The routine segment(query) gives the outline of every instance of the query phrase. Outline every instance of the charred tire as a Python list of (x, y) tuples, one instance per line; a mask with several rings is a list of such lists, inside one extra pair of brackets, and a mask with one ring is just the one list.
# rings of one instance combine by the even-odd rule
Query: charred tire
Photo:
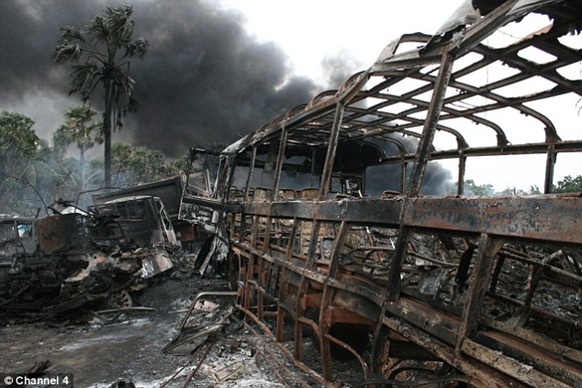
[(123, 290), (112, 293), (108, 298), (107, 303), (108, 308), (115, 309), (129, 308), (133, 306), (133, 301), (131, 296), (126, 290)]

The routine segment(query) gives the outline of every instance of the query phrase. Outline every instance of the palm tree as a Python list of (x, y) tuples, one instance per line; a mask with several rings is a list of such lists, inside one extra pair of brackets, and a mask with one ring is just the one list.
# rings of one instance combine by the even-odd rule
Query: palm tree
[(53, 136), (55, 148), (66, 148), (69, 144), (76, 143), (80, 153), (80, 181), (81, 191), (84, 191), (85, 177), (85, 152), (94, 146), (95, 142), (102, 144), (103, 140), (100, 129), (101, 125), (97, 123), (91, 123), (92, 118), (96, 115), (96, 112), (85, 106), (71, 108), (65, 114), (65, 123), (58, 128)]
[(107, 7), (102, 16), (97, 16), (92, 19), (90, 25), (85, 29), (68, 26), (60, 28), (60, 38), (53, 54), (53, 59), (56, 64), (70, 63), (72, 68), (71, 93), (79, 93), (84, 103), (90, 102), (98, 85), (102, 84), (104, 93), (103, 134), (104, 140), (104, 172), (105, 176), (104, 185), (107, 187), (111, 185), (111, 138), (113, 130), (122, 126), (121, 119), (128, 111), (135, 111), (137, 104), (131, 95), (135, 81), (129, 76), (130, 64), (129, 58), (143, 58), (150, 44), (142, 38), (132, 41), (134, 23), (131, 19), (132, 11), (132, 6), (121, 6), (116, 8)]

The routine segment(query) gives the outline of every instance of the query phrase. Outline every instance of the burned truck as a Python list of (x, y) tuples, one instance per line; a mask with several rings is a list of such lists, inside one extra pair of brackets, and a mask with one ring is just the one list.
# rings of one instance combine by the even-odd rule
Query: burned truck
[[(130, 197), (148, 196), (157, 198), (160, 203), (163, 203), (165, 215), (160, 219), (168, 219), (172, 226), (175, 236), (185, 250), (190, 251), (194, 250), (187, 245), (198, 243), (204, 239), (194, 222), (192, 206), (182, 204), (182, 196), (184, 192), (189, 196), (200, 195), (203, 190), (194, 186), (187, 181), (186, 177), (180, 175), (163, 179), (105, 193), (97, 193), (92, 196), (94, 206), (104, 206), (108, 203)], [(184, 213), (190, 214), (184, 217)]]
[(180, 247), (170, 222), (159, 198), (147, 196), (122, 199), (91, 207), (88, 212), (69, 206), (52, 208), (57, 213), (44, 218), (36, 219), (9, 218), (0, 220), (0, 310), (17, 312), (41, 312), (56, 314), (91, 304), (100, 304), (112, 308), (126, 308), (132, 306), (132, 293), (139, 291), (153, 278), (173, 268), (174, 264), (172, 256)]
[[(552, 194), (558, 168), (565, 161), (582, 161), (582, 124), (580, 115), (582, 50), (582, 2), (578, 0), (513, 0), (505, 1), (467, 1), (435, 35), (406, 34), (390, 43), (371, 67), (348, 78), (338, 90), (324, 92), (251, 133), (223, 150), (212, 199), (186, 196), (182, 201), (204, 207), (214, 214), (211, 224), (228, 247), (222, 259), (228, 263), (237, 295), (236, 307), (251, 321), (259, 325), (283, 353), (323, 385), (339, 381), (336, 349), (346, 352), (359, 367), (358, 386), (404, 385), (459, 386), (582, 386), (582, 224), (582, 199), (580, 193)], [(478, 196), (464, 191), (467, 171), (479, 163), (504, 175), (542, 177), (541, 193), (526, 195)], [(430, 191), (435, 169), (445, 165), (456, 172), (457, 182), (451, 194)], [(306, 357), (310, 336), (320, 358)], [(526, 171), (515, 162), (521, 158), (531, 158)]]

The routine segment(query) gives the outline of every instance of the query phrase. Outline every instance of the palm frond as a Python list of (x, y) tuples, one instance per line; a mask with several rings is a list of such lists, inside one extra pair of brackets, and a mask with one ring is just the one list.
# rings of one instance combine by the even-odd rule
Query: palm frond
[(92, 41), (100, 42), (101, 41), (107, 42), (110, 37), (110, 31), (104, 18), (99, 16), (95, 16), (92, 20), (88, 29), (88, 33)]
[(133, 12), (133, 7), (127, 5), (114, 8), (108, 8), (106, 13), (111, 23), (111, 27), (115, 30), (120, 32), (126, 28), (128, 23), (132, 23), (131, 16)]
[(115, 8), (107, 7), (105, 14), (105, 18), (107, 21), (107, 26), (113, 38), (109, 42), (117, 47), (122, 47), (130, 43), (134, 28), (134, 22), (130, 19), (133, 11), (131, 6), (121, 6)]
[(68, 41), (64, 41), (56, 47), (53, 53), (52, 58), (55, 63), (60, 64), (67, 62), (76, 63), (81, 58), (83, 50), (79, 44), (72, 44)]
[(71, 26), (66, 26), (61, 28), (60, 29), (60, 40), (63, 41), (73, 41), (77, 40), (82, 43), (86, 42), (84, 34), (86, 33), (81, 29), (77, 27)]
[(91, 62), (83, 64), (78, 64), (73, 66), (72, 73), (71, 89), (70, 93), (77, 93), (81, 94), (83, 101), (87, 101), (92, 93), (96, 85), (100, 82), (101, 76), (100, 68)]

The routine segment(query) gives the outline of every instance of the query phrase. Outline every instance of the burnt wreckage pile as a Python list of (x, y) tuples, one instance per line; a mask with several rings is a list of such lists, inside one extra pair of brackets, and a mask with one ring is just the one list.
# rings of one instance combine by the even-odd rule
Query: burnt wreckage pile
[[(360, 381), (375, 384), (467, 383), (476, 386), (582, 386), (582, 328), (580, 315), (582, 280), (582, 199), (579, 194), (561, 195), (551, 194), (556, 164), (582, 152), (580, 116), (576, 106), (582, 96), (581, 63), (582, 1), (513, 0), (509, 1), (469, 1), (433, 36), (410, 33), (390, 43), (370, 68), (349, 78), (339, 90), (325, 92), (227, 147), (221, 154), (215, 189), (210, 199), (184, 194), (182, 217), (204, 225), (216, 234), (208, 255), (228, 263), (237, 295), (236, 307), (270, 335), (282, 351), (322, 384), (338, 380), (334, 347), (348, 353), (361, 367)], [(511, 168), (516, 159), (527, 156), (542, 162), (543, 194), (499, 197), (473, 196), (464, 192), (465, 170), (475, 162), (505, 160), (498, 174), (524, 174)], [(458, 173), (457, 196), (424, 195), (436, 161), (453, 161)], [(307, 356), (309, 333), (320, 353), (318, 362)]]
[(57, 314), (99, 302), (110, 308), (132, 308), (132, 293), (142, 289), (152, 280), (176, 266), (174, 255), (181, 247), (160, 199), (152, 196), (135, 196), (114, 200), (92, 207), (86, 212), (69, 205), (57, 204), (53, 207), (54, 215), (39, 219), (7, 218), (0, 220), (0, 310), (18, 312), (39, 311), (52, 314)]

